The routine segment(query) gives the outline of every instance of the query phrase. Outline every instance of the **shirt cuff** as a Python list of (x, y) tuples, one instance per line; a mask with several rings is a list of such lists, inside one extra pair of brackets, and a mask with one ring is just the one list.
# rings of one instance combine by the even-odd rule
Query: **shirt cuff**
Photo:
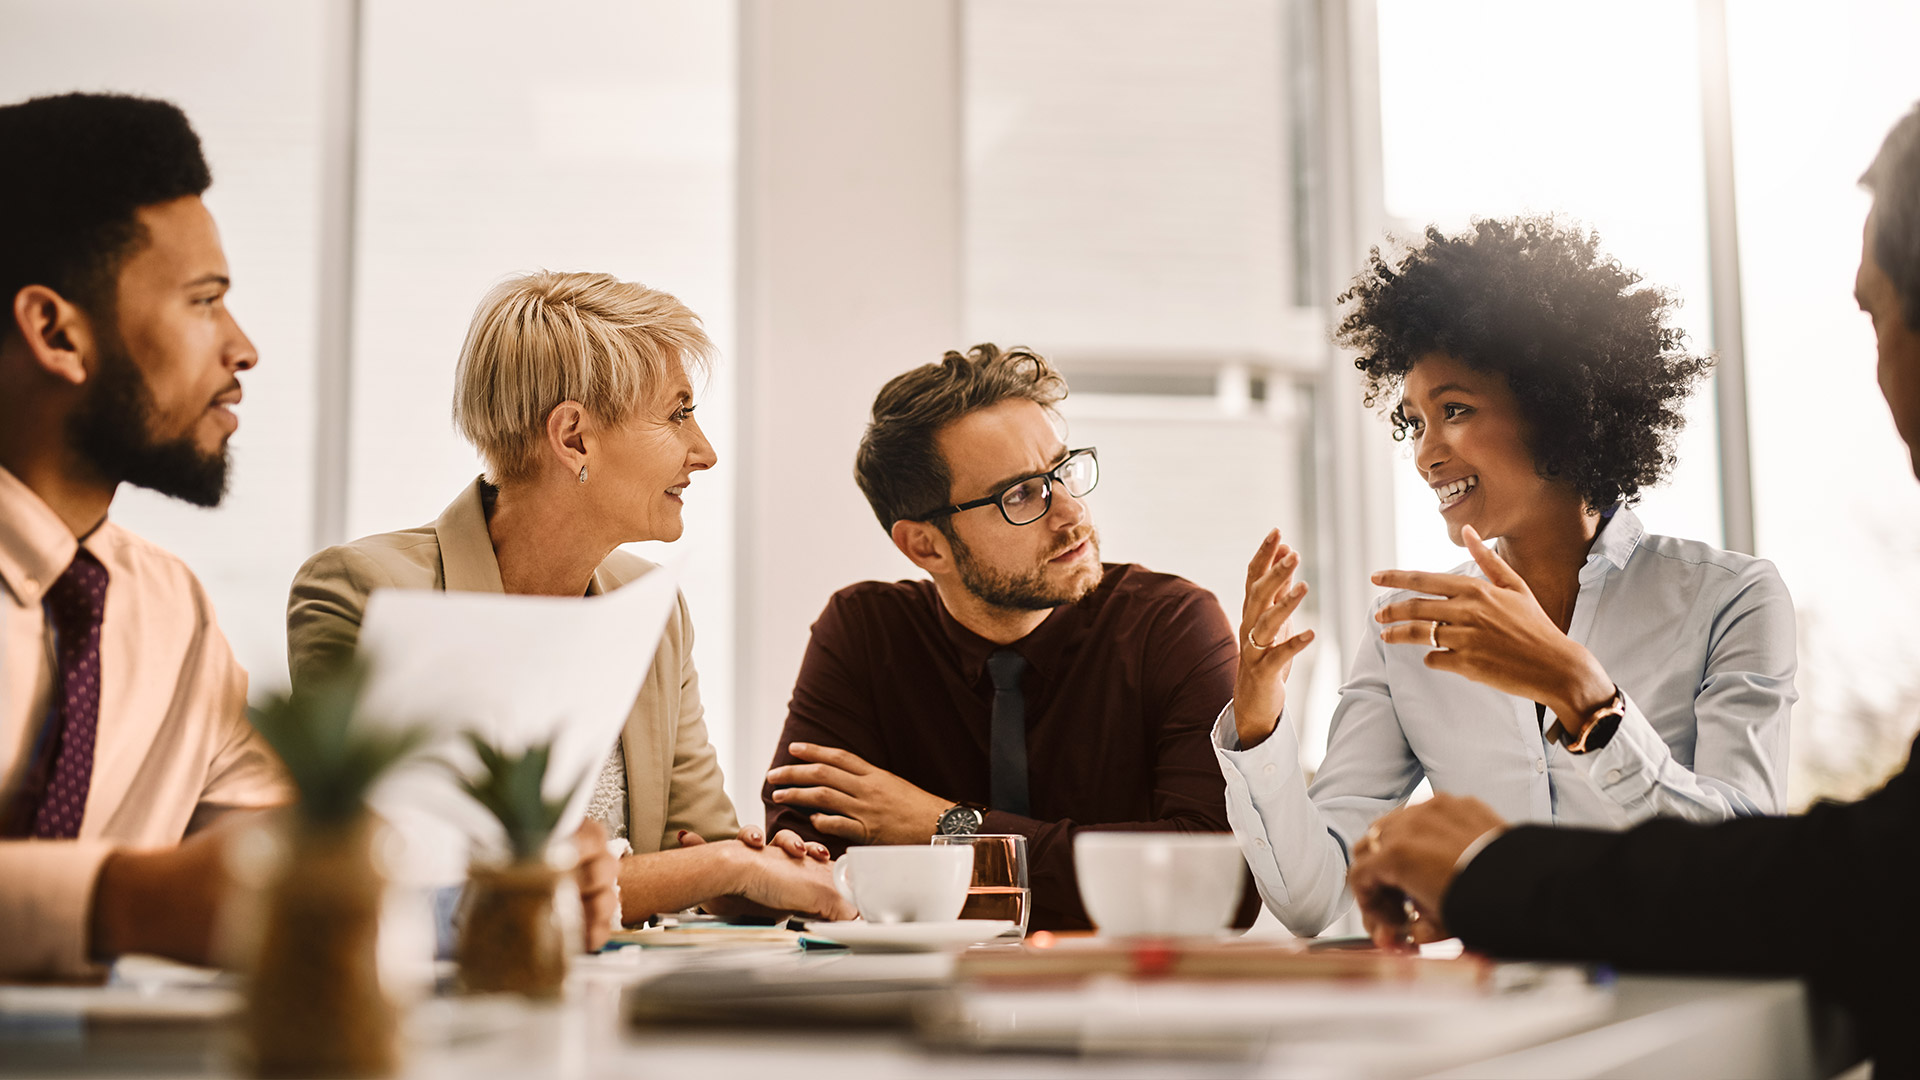
[(1457, 859), (1453, 871), (1456, 878), (1485, 848), (1507, 831), (1510, 826), (1506, 824), (1501, 824), (1486, 831), (1469, 844)]
[(1569, 755), (1580, 772), (1611, 801), (1628, 810), (1642, 809), (1660, 777), (1663, 762), (1671, 758), (1671, 750), (1640, 708), (1622, 691), (1625, 712), (1616, 731), (1606, 746), (1587, 754)]
[(1293, 736), (1285, 708), (1276, 722), (1274, 732), (1252, 749), (1241, 749), (1232, 701), (1223, 709), (1213, 729), (1212, 738), (1217, 757), (1229, 774), (1229, 787), (1235, 775), (1243, 781), (1249, 794), (1256, 798), (1279, 790), (1300, 774), (1298, 741)]
[(101, 867), (117, 846), (102, 841), (0, 841), (0, 925), (8, 929), (0, 938), (0, 975), (94, 976), (102, 970), (89, 953), (94, 892)]

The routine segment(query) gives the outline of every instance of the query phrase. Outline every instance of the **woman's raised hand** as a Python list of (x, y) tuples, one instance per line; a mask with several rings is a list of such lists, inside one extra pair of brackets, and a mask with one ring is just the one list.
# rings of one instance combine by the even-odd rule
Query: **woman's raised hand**
[(1291, 619), (1307, 593), (1306, 583), (1294, 581), (1301, 562), (1299, 553), (1282, 543), (1278, 528), (1266, 535), (1249, 564), (1240, 631), (1240, 654), (1234, 704), (1237, 731), (1242, 749), (1258, 745), (1273, 733), (1286, 700), (1286, 682), (1294, 658), (1314, 639), (1312, 630), (1293, 634)]
[(1499, 691), (1543, 703), (1568, 723), (1608, 702), (1616, 691), (1611, 679), (1592, 653), (1563, 633), (1542, 608), (1521, 577), (1468, 526), (1462, 530), (1467, 547), (1486, 578), (1392, 570), (1373, 574), (1374, 584), (1428, 594), (1384, 605), (1376, 614), (1385, 643), (1427, 646), (1426, 667), (1455, 672)]

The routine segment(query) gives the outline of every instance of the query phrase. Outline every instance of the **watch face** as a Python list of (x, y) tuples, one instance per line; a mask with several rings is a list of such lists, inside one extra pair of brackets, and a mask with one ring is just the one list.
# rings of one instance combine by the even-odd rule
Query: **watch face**
[(944, 835), (970, 835), (977, 832), (983, 819), (981, 814), (973, 808), (964, 806), (955, 806), (944, 812), (939, 820), (939, 832)]

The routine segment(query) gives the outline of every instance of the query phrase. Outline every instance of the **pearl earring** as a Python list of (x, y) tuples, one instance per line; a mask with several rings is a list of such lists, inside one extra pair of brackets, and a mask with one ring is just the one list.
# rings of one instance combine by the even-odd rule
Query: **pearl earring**
[(585, 484), (588, 478), (588, 471), (587, 467), (584, 463), (580, 469), (578, 475), (578, 483)]

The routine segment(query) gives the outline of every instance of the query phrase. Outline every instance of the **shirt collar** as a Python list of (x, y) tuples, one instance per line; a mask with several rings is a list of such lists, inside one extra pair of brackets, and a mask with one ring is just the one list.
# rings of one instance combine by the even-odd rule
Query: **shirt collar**
[(70, 565), (80, 545), (59, 515), (23, 482), (4, 468), (0, 468), (0, 579), (21, 607), (39, 605), (48, 589)]
[(1646, 534), (1645, 529), (1637, 515), (1622, 502), (1618, 502), (1604, 518), (1578, 579), (1585, 585), (1613, 569), (1625, 569), (1633, 554)]
[(1104, 565), (1102, 584), (1079, 601), (1054, 607), (1038, 627), (1024, 637), (1005, 646), (998, 645), (973, 632), (954, 618), (935, 590), (930, 590), (942, 625), (957, 651), (961, 671), (969, 681), (976, 682), (985, 678), (986, 662), (992, 654), (1002, 647), (1014, 649), (1028, 662), (1029, 669), (1043, 674), (1060, 660), (1077, 633), (1087, 625), (1097, 597), (1102, 595), (1111, 581), (1113, 566)]
[(449, 591), (504, 593), (504, 587), (488, 530), (482, 487), (484, 479), (477, 479), (449, 504), (434, 524), (439, 544), (445, 587)]

